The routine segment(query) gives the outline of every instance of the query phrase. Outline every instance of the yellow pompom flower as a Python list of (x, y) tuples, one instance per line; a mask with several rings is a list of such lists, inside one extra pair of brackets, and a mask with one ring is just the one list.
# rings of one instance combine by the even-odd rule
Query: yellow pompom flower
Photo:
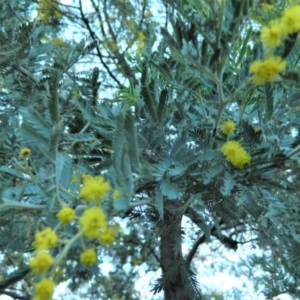
[(143, 259), (141, 258), (132, 257), (131, 262), (132, 265), (134, 266), (138, 266), (142, 264), (143, 263)]
[(136, 35), (137, 39), (137, 43), (138, 51), (139, 51), (143, 48), (144, 44), (145, 39), (146, 41), (146, 36), (144, 35), (142, 31), (138, 31)]
[(272, 9), (274, 6), (270, 4), (264, 3), (262, 3), (261, 6), (264, 11), (268, 11)]
[(277, 56), (272, 56), (267, 58), (267, 59), (263, 61), (259, 60), (253, 62), (250, 67), (250, 73), (253, 73), (253, 82), (258, 85), (262, 85), (266, 83), (275, 81), (281, 71), (282, 71), (286, 68), (287, 62), (283, 60), (282, 59), (281, 57)]
[(54, 290), (54, 283), (52, 280), (44, 278), (40, 282), (35, 285), (35, 291), (36, 295), (35, 296), (32, 300), (51, 300)]
[(88, 249), (82, 253), (81, 252), (80, 259), (81, 263), (87, 266), (91, 266), (96, 262), (97, 258), (97, 256), (95, 250), (92, 248), (90, 248)]
[(20, 151), (20, 156), (24, 158), (28, 158), (31, 154), (31, 150), (29, 148), (25, 147), (26, 148), (22, 148)]
[(53, 39), (53, 43), (54, 42), (59, 46), (63, 46), (64, 45), (64, 41), (60, 38), (58, 37), (54, 37)]
[(116, 234), (117, 234), (114, 228), (108, 227), (105, 231), (100, 233), (99, 235), (99, 239), (103, 245), (108, 245), (112, 244), (115, 240)]
[(101, 176), (97, 176), (93, 177), (88, 175), (84, 175), (83, 178), (83, 186), (80, 191), (79, 194), (82, 199), (92, 202), (98, 202), (104, 200), (107, 196), (108, 192), (112, 189), (109, 183)]
[(112, 198), (114, 201), (120, 199), (120, 195), (121, 197), (120, 192), (118, 189), (115, 189), (113, 192), (113, 197)]
[(83, 234), (87, 237), (92, 239), (100, 237), (99, 236), (100, 232), (99, 230), (106, 228), (107, 224), (106, 216), (102, 209), (99, 207), (93, 207), (85, 210), (79, 221), (80, 225), (80, 229)]
[(235, 129), (235, 123), (231, 120), (227, 120), (223, 122), (221, 126), (221, 132), (226, 135), (228, 135), (234, 131)]
[(92, 178), (92, 176), (88, 174), (83, 173), (82, 175), (82, 179), (81, 177), (83, 183), (85, 183), (85, 181)]
[(72, 208), (68, 207), (63, 207), (56, 216), (58, 220), (62, 223), (67, 224), (71, 222), (75, 219), (75, 212)]
[(35, 240), (33, 243), (33, 247), (38, 250), (47, 250), (55, 246), (57, 242), (57, 236), (55, 232), (49, 226), (42, 231), (35, 234)]
[(239, 150), (241, 151), (238, 151), (237, 155), (233, 157), (232, 158), (230, 162), (237, 168), (242, 169), (246, 166), (250, 164), (251, 160), (251, 157), (247, 151), (243, 149)]
[(283, 24), (279, 21), (275, 20), (271, 22), (269, 26), (264, 26), (261, 28), (260, 37), (262, 43), (266, 46), (272, 49), (281, 45), (282, 41), (286, 35)]
[(225, 157), (227, 161), (231, 162), (235, 167), (241, 169), (248, 165), (251, 161), (251, 157), (249, 153), (244, 149), (238, 141), (228, 141), (222, 146), (221, 151)]
[(290, 7), (285, 9), (283, 13), (282, 19), (281, 19), (286, 32), (286, 34), (291, 34), (300, 31), (300, 23), (299, 19), (300, 13), (300, 6), (298, 5), (296, 6), (294, 5)]
[(127, 21), (128, 28), (132, 31), (134, 30), (135, 26), (135, 21), (132, 19), (131, 19)]
[(227, 159), (227, 157), (232, 157), (237, 154), (238, 151), (242, 148), (241, 144), (237, 141), (228, 141), (222, 146), (221, 151)]
[(50, 20), (48, 19), (54, 18), (52, 17), (59, 19), (62, 17), (59, 6), (59, 1), (45, 0), (39, 0), (38, 3), (39, 3), (36, 9), (37, 9), (38, 13), (38, 16), (41, 21), (45, 21), (46, 22)]
[(145, 41), (146, 37), (143, 33), (142, 31), (138, 31), (137, 34), (137, 38), (139, 42), (143, 43)]
[(40, 273), (47, 272), (47, 270), (51, 267), (53, 263), (53, 259), (51, 255), (49, 253), (43, 252), (39, 252), (29, 263), (29, 267), (35, 272)]

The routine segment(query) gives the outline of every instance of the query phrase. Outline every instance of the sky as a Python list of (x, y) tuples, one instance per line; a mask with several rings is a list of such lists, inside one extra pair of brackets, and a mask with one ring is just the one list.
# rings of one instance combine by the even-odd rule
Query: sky
[[(207, 259), (203, 260), (199, 259), (195, 264), (197, 271), (199, 281), (204, 287), (206, 286), (211, 287), (215, 285), (216, 292), (230, 292), (235, 288), (239, 288), (243, 290), (243, 298), (238, 300), (265, 300), (264, 296), (258, 291), (256, 290), (246, 274), (242, 274), (238, 277), (232, 275), (228, 270), (230, 266), (238, 263), (242, 259), (246, 259), (254, 250), (257, 254), (257, 250), (251, 249), (249, 245), (238, 246), (239, 248), (236, 252), (231, 250), (225, 250), (221, 247), (212, 255), (211, 248), (207, 245), (203, 245), (200, 250), (201, 252), (201, 257), (206, 257)], [(148, 273), (146, 274), (142, 264), (139, 270), (140, 278), (136, 284), (136, 288), (143, 291), (144, 300), (153, 299), (158, 300), (162, 299), (163, 294), (161, 293), (153, 297), (150, 292), (151, 286), (155, 279), (160, 275), (160, 271)], [(56, 287), (53, 299), (57, 299), (64, 298), (70, 300), (82, 300), (78, 297), (70, 296), (70, 292), (66, 290), (66, 284), (63, 283)], [(281, 295), (280, 297), (277, 297), (273, 300), (293, 300), (289, 295)], [(112, 266), (108, 263), (102, 266), (102, 271), (108, 273)], [(213, 265), (219, 265), (221, 264), (227, 266), (223, 271), (218, 270), (214, 270)], [(0, 295), (0, 300), (12, 300), (13, 298), (4, 295)], [(91, 10), (90, 2), (85, 0), (85, 10)], [(63, 4), (73, 4), (78, 1), (67, 0), (63, 0)], [(155, 14), (159, 12), (159, 7), (153, 7), (151, 11)], [(182, 252), (187, 252), (188, 249), (186, 245)], [(233, 298), (224, 298), (227, 300), (236, 300)], [(72, 34), (66, 37), (69, 38), (73, 38)], [(0, 263), (3, 258), (0, 255)], [(129, 267), (125, 265), (124, 268)]]

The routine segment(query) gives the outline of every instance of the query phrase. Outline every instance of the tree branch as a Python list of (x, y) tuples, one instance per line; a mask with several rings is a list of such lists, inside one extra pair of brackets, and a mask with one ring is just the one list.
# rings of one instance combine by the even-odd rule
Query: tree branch
[(82, 1), (79, 1), (80, 6), (80, 10), (81, 18), (87, 29), (96, 46), (96, 50), (99, 58), (104, 67), (107, 71), (110, 76), (117, 84), (121, 89), (122, 85), (118, 79), (116, 77), (111, 71), (103, 59), (103, 56), (99, 48), (98, 41), (100, 41), (100, 40), (92, 29), (87, 18), (85, 16), (82, 7)]
[(158, 257), (153, 248), (149, 245), (148, 244), (148, 248), (150, 249), (150, 252), (155, 258), (159, 264), (163, 272), (167, 271), (166, 270), (163, 265), (160, 258)]
[[(238, 242), (230, 237), (218, 233), (217, 228), (218, 227), (214, 226), (210, 229), (210, 234), (215, 237), (226, 247), (233, 250), (237, 250), (238, 244)], [(202, 218), (193, 208), (189, 207), (188, 207), (185, 213), (185, 215), (189, 217), (194, 224), (195, 224), (201, 229), (206, 226), (205, 222)], [(198, 238), (194, 244), (187, 257), (186, 260), (187, 263), (190, 264), (197, 251), (198, 247), (206, 241), (206, 238), (204, 233), (203, 235)], [(219, 221), (219, 225), (223, 224), (223, 220)], [(234, 228), (232, 227), (228, 227), (226, 230)]]
[[(121, 54), (118, 50), (113, 51), (113, 52), (115, 55), (121, 68), (121, 70), (124, 76), (129, 79), (132, 78), (135, 86), (139, 83), (138, 82), (133, 73), (133, 71), (130, 67), (125, 59), (124, 54)], [(115, 44), (116, 43), (117, 45), (117, 38), (115, 34), (109, 21), (108, 22), (109, 18), (107, 11), (106, 1), (104, 1), (104, 14), (107, 21), (107, 25), (109, 30), (109, 34), (110, 34)]]
[(205, 236), (204, 234), (198, 238), (194, 244), (192, 248), (188, 254), (188, 255), (185, 260), (188, 265), (190, 265), (190, 264), (196, 253), (199, 246), (205, 242)]
[(8, 291), (2, 290), (0, 290), (0, 295), (6, 295), (11, 297), (15, 299), (24, 300), (29, 300), (32, 298), (29, 296), (22, 296), (16, 293)]

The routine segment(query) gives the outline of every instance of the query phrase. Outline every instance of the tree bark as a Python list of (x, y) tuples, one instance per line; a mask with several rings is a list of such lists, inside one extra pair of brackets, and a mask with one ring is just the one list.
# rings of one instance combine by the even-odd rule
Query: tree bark
[[(166, 271), (171, 264), (177, 261), (182, 260), (181, 243), (180, 235), (181, 233), (181, 217), (179, 220), (173, 221), (171, 225), (164, 225), (161, 235), (161, 261), (163, 268), (163, 276), (165, 275)], [(184, 287), (183, 281), (180, 274), (179, 270), (174, 276), (172, 281), (164, 287), (164, 296), (165, 300), (190, 300), (190, 299)]]

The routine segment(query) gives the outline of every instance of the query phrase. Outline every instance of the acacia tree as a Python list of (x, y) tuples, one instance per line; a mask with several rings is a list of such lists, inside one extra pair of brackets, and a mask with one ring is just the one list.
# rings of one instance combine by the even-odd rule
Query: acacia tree
[[(0, 285), (1, 293), (11, 295), (17, 299), (51, 299), (55, 284), (71, 279), (70, 288), (74, 292), (84, 283), (89, 282), (89, 298), (140, 299), (141, 295), (133, 289), (138, 270), (124, 271), (122, 265), (129, 262), (133, 265), (143, 262), (147, 271), (161, 268), (162, 276), (152, 285), (154, 295), (163, 290), (165, 299), (202, 299), (201, 284), (197, 282), (193, 262), (201, 245), (215, 239), (230, 249), (236, 250), (240, 244), (249, 243), (271, 253), (261, 262), (255, 256), (251, 263), (263, 265), (267, 271), (265, 295), (271, 298), (283, 292), (299, 295), (299, 202), (298, 198), (299, 108), (298, 102), (299, 90), (298, 64), (299, 58), (298, 21), (300, 6), (293, 2), (280, 1), (274, 6), (247, 0), (215, 1), (162, 1), (156, 16), (151, 13), (152, 1), (90, 1), (90, 6), (81, 0), (70, 6), (56, 1), (43, 0), (33, 4), (29, 1), (12, 1), (1, 5), (1, 41), (0, 60), (2, 72), (1, 83), (1, 235), (0, 248), (5, 257)], [(187, 230), (182, 222), (183, 218), (198, 227), (197, 237), (186, 256), (181, 250), (184, 237), (196, 234)], [(106, 277), (101, 272), (100, 263), (108, 256), (113, 258), (115, 269)], [(67, 31), (86, 38), (78, 42), (67, 40)], [(122, 233), (117, 217), (127, 220), (127, 233)], [(15, 271), (7, 275), (7, 266), (13, 266)]]

